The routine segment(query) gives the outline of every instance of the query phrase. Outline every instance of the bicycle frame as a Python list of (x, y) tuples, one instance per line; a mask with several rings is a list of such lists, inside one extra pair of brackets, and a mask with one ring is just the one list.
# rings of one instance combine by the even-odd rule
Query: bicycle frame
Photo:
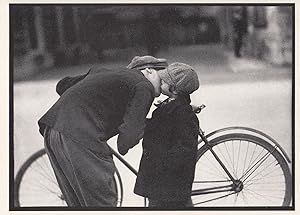
[[(290, 163), (291, 161), (283, 149), (274, 139), (260, 131), (253, 129), (245, 127), (229, 127), (220, 129), (205, 135), (203, 130), (199, 127), (199, 135), (201, 139), (199, 142), (199, 144), (203, 142), (205, 144), (200, 147), (207, 147), (213, 156), (220, 165), (230, 180), (220, 181), (210, 181), (213, 182), (232, 182), (228, 185), (212, 187), (194, 190), (192, 192), (192, 196), (209, 194), (216, 193), (228, 192), (232, 191), (231, 193), (215, 198), (198, 203), (199, 204), (204, 203), (218, 199), (223, 198), (227, 196), (235, 194), (241, 190), (243, 185), (241, 181), (234, 178), (219, 157), (214, 151), (209, 143), (208, 138), (218, 133), (225, 132), (223, 131), (242, 130), (252, 132), (259, 135), (272, 142), (274, 146), (274, 150), (278, 149), (283, 155), (286, 160)], [(133, 174), (137, 175), (137, 170), (133, 167), (116, 151), (110, 147), (112, 154), (130, 170)], [(205, 105), (201, 105), (194, 110), (195, 113), (200, 113), (205, 107)]]
[(134, 167), (129, 164), (120, 154), (109, 146), (110, 149), (113, 155), (120, 161), (132, 172), (137, 176), (138, 173), (136, 169), (134, 169)]
[[(221, 160), (217, 155), (209, 144), (209, 142), (200, 127), (199, 131), (199, 135), (204, 143), (206, 144), (205, 145), (201, 147), (208, 147), (209, 149), (212, 153), (215, 158), (229, 177), (232, 184), (230, 185), (214, 187), (202, 189), (198, 189), (198, 190), (192, 192), (192, 196), (197, 195), (202, 195), (206, 194), (223, 192), (234, 191), (238, 192), (237, 191), (240, 184), (240, 182), (239, 181), (234, 179), (234, 178), (230, 173)], [(131, 172), (137, 176), (137, 170), (133, 167), (116, 151), (110, 147), (110, 149), (113, 155), (128, 168)]]

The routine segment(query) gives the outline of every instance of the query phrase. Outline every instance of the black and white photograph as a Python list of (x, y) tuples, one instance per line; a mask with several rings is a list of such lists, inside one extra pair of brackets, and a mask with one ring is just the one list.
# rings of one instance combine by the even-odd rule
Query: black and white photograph
[(265, 3), (223, 3), (213, 4), (153, 3), (65, 4), (9, 3), (9, 112), (9, 186), (9, 211), (218, 211), (253, 210), (290, 212), (295, 211), (295, 3)]

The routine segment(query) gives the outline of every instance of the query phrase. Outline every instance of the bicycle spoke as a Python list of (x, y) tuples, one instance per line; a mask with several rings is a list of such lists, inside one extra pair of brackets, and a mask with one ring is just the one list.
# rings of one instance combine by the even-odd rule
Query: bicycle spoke
[[(250, 181), (255, 178), (259, 176), (263, 171), (268, 170), (270, 170), (267, 168), (271, 167), (269, 166), (273, 164), (269, 164), (269, 165), (265, 167), (259, 171), (254, 175), (253, 176), (253, 177), (248, 180)], [(263, 160), (260, 165), (260, 166), (257, 167), (252, 173), (252, 175), (255, 171), (256, 170), (262, 165), (262, 162), (264, 162)], [(250, 175), (249, 176), (250, 178)]]
[(33, 195), (31, 194), (33, 193), (38, 193), (42, 191), (40, 190), (47, 191), (47, 189), (44, 189), (46, 188), (42, 186), (38, 183), (27, 183), (27, 186), (22, 188), (23, 190), (25, 189), (29, 191), (25, 193)]
[(236, 205), (237, 201), (237, 200), (239, 193), (237, 193), (234, 198), (234, 205)]
[[(28, 184), (28, 189), (26, 188), (23, 188), (24, 191), (27, 190), (29, 191), (25, 191), (27, 192), (23, 194), (21, 193), (25, 201), (25, 202), (27, 201), (26, 199), (34, 197), (35, 198), (42, 193), (44, 193), (43, 195), (45, 196), (48, 192), (47, 197), (51, 197), (49, 196), (55, 197), (52, 199), (57, 199), (61, 200), (61, 198), (62, 194), (61, 194), (60, 190), (56, 189), (52, 189), (41, 183), (37, 183), (33, 184), (33, 182), (31, 186), (29, 186), (31, 184)], [(23, 204), (23, 201), (19, 202), (22, 204)], [(43, 202), (43, 199), (39, 199), (42, 200)]]
[(258, 198), (260, 197), (262, 199), (273, 203), (278, 202), (274, 199), (282, 199), (282, 197), (276, 197), (272, 195), (268, 196), (262, 195), (257, 192), (250, 190), (246, 190), (249, 192), (254, 196), (256, 197), (254, 198)]
[(235, 194), (235, 192), (233, 192), (219, 197), (214, 198), (200, 202), (194, 203), (194, 205), (198, 205), (201, 204), (206, 203), (217, 200), (228, 197), (229, 196)]
[[(266, 172), (263, 176), (264, 178), (268, 176), (269, 177), (271, 177), (278, 176), (276, 177), (281, 176), (282, 176), (282, 172), (281, 174), (273, 175), (274, 176), (269, 176), (270, 174), (275, 173), (273, 172), (277, 169), (281, 170), (280, 167), (276, 166), (278, 165), (276, 164), (272, 167), (274, 168), (268, 168), (268, 172)], [(273, 164), (275, 162), (274, 160)], [(277, 164), (277, 161), (276, 162)]]
[(43, 163), (45, 165), (42, 165), (48, 169), (45, 171), (50, 172), (53, 170), (49, 167), (51, 167), (51, 163), (49, 166), (50, 161), (47, 154), (44, 154), (46, 155), (40, 158), (40, 159)]
[(261, 152), (251, 163), (251, 165), (249, 162), (249, 166), (245, 172), (241, 177), (240, 179), (241, 179), (247, 175), (257, 164), (258, 163), (265, 157), (270, 153), (268, 152), (266, 152), (261, 158), (260, 156)]
[(238, 158), (237, 162), (236, 175), (238, 179), (238, 171), (239, 167), (238, 169), (239, 163), (240, 151), (241, 143), (241, 139), (239, 142)]
[[(216, 174), (218, 173), (214, 173), (212, 172), (210, 173), (216, 176), (221, 176), (221, 178), (223, 178), (227, 179), (226, 175), (225, 174), (220, 168), (221, 167), (217, 167), (215, 163), (216, 163), (214, 160), (214, 162), (205, 155), (204, 157), (209, 161), (211, 165), (213, 165), (214, 168), (218, 171), (219, 175)], [(205, 170), (208, 172), (211, 172), (207, 170)]]
[[(234, 165), (232, 159), (231, 161), (231, 157), (228, 149), (226, 145), (226, 142), (224, 143), (226, 151), (228, 155), (229, 159), (231, 163), (232, 168), (234, 171)], [(233, 173), (234, 175), (234, 172)]]
[[(245, 183), (244, 184), (244, 185), (253, 184), (267, 184), (265, 183), (260, 183), (261, 180), (266, 178), (262, 176), (263, 177), (253, 180), (249, 180)], [(273, 181), (275, 180), (273, 179), (272, 182), (268, 181), (268, 184), (285, 184), (285, 182), (283, 181), (279, 181), (281, 182), (277, 181)], [(267, 177), (271, 179), (272, 178), (279, 178), (279, 176), (282, 178), (283, 178), (283, 175), (276, 175), (275, 176), (271, 176)]]
[(256, 144), (254, 150), (252, 153), (251, 158), (248, 165), (247, 164), (248, 168), (246, 170), (247, 173), (247, 170), (250, 168), (248, 167), (252, 165), (252, 160), (254, 156), (257, 146)]
[(237, 177), (235, 173), (235, 165), (233, 164), (235, 164), (234, 160), (235, 162), (235, 157), (233, 143), (233, 139), (231, 142), (232, 153), (232, 157), (233, 163), (232, 161), (233, 167), (232, 172), (234, 175), (236, 179)]
[(246, 156), (245, 157), (244, 164), (242, 172), (243, 173), (245, 169), (246, 163), (246, 161), (248, 157), (249, 144), (250, 144), (248, 140), (247, 145)]
[[(48, 190), (49, 192), (54, 193), (54, 191), (50, 190), (50, 187), (45, 185), (46, 184), (41, 184), (44, 183), (44, 182), (39, 181), (41, 180), (37, 180), (35, 181), (31, 181), (33, 182), (29, 181), (27, 182), (27, 186), (30, 187), (31, 192), (34, 188), (35, 188), (39, 190), (40, 191), (41, 189), (40, 188), (44, 189), (44, 190)], [(57, 189), (54, 189), (59, 191), (55, 193), (61, 192), (60, 191), (57, 185), (57, 184), (53, 184), (55, 185), (51, 187), (55, 187)], [(39, 188), (37, 187), (41, 187)]]
[[(276, 186), (273, 187), (268, 189), (264, 188), (261, 188), (257, 189), (251, 188), (252, 191), (274, 191), (274, 188), (276, 192), (280, 192), (278, 191), (283, 192), (286, 190), (282, 189), (281, 190), (276, 188)], [(245, 187), (243, 188), (245, 189), (249, 189), (247, 188), (251, 186), (249, 186)]]
[[(268, 152), (269, 153), (267, 153), (258, 161), (257, 162), (257, 163), (253, 165), (249, 171), (249, 173), (251, 169), (252, 171), (252, 168), (256, 168), (243, 180), (243, 182), (249, 178), (256, 170), (257, 169), (263, 164), (261, 163), (265, 163), (263, 162), (272, 154)], [(245, 175), (241, 177), (241, 179), (248, 174), (248, 173), (246, 174)], [(260, 165), (259, 163), (260, 161)]]
[(35, 168), (31, 166), (28, 168), (35, 172), (39, 174), (42, 178), (46, 179), (50, 182), (54, 184), (58, 183), (56, 181), (56, 179), (53, 179), (49, 173), (45, 171), (44, 167), (39, 164), (39, 162), (36, 162), (36, 166), (37, 165), (41, 168)]
[[(277, 161), (272, 161), (274, 162), (270, 164), (264, 168), (260, 171), (255, 174), (257, 175), (255, 175), (250, 179), (247, 181), (251, 181), (259, 176), (260, 174), (261, 173), (266, 170), (269, 170), (271, 172), (269, 172), (269, 173), (262, 176), (259, 178), (265, 178), (265, 176), (267, 176), (269, 174), (272, 174), (272, 171), (271, 171), (270, 170), (269, 167), (270, 169), (270, 165), (271, 165), (275, 162)], [(275, 170), (273, 169), (271, 169), (271, 170)]]
[[(253, 163), (255, 163), (258, 159), (259, 161), (259, 158), (261, 154), (264, 150), (263, 148), (260, 153), (257, 155), (255, 159), (253, 159), (254, 155), (254, 151), (251, 157), (251, 161), (249, 162), (248, 167), (245, 172), (242, 176), (241, 178), (245, 175), (250, 171), (251, 171)], [(256, 150), (257, 145), (255, 148), (255, 152)]]
[(241, 192), (242, 197), (243, 195), (243, 200), (246, 204), (247, 206), (248, 202), (247, 197), (245, 195), (243, 189)]
[[(203, 171), (205, 172), (212, 176), (216, 176), (214, 177), (219, 178), (220, 175), (212, 171), (211, 171), (205, 170), (207, 171)], [(223, 176), (224, 179), (226, 177), (224, 176)], [(222, 178), (222, 177), (221, 177), (221, 178)]]
[[(215, 147), (217, 150), (215, 151), (217, 151), (220, 156), (221, 154), (220, 160), (221, 158), (222, 162), (226, 163), (224, 164), (229, 164), (228, 160), (226, 158), (222, 152), (219, 148), (219, 146)], [(224, 170), (222, 169), (220, 165), (218, 165), (220, 170), (221, 172), (222, 170), (222, 172), (225, 176), (223, 177), (228, 178), (227, 174), (226, 176)], [(224, 165), (227, 166), (229, 165)]]

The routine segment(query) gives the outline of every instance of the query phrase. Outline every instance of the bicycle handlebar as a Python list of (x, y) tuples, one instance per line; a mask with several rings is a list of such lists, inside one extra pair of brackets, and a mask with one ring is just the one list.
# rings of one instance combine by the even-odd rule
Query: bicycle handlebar
[(206, 106), (203, 104), (199, 106), (192, 106), (193, 110), (196, 114), (199, 114)]

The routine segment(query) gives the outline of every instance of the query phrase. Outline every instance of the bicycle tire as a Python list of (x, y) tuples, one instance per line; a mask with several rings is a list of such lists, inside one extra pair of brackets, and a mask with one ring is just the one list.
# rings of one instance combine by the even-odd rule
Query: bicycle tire
[[(47, 155), (45, 149), (40, 149), (40, 150), (31, 155), (22, 165), (18, 171), (14, 181), (14, 206), (17, 207), (66, 207), (67, 205), (62, 195), (55, 177), (54, 173)], [(122, 205), (123, 199), (123, 187), (121, 177), (117, 168), (116, 173), (114, 177), (114, 181), (118, 197), (117, 204), (118, 208)], [(43, 192), (47, 192), (47, 198), (43, 197)], [(40, 190), (38, 186), (42, 186), (41, 188), (45, 188), (45, 190)], [(31, 175), (32, 172), (37, 175)], [(32, 197), (28, 196), (32, 194)]]
[(292, 178), (289, 167), (286, 161), (279, 151), (272, 145), (263, 139), (252, 135), (240, 133), (233, 133), (217, 137), (209, 141), (209, 144), (225, 165), (234, 178), (243, 182), (240, 190), (230, 191), (219, 193), (211, 193), (204, 195), (196, 195), (197, 190), (213, 186), (208, 184), (214, 183), (214, 186), (223, 186), (232, 183), (229, 178), (213, 156), (208, 147), (204, 145), (198, 150), (197, 157), (197, 161), (193, 186), (192, 197), (194, 205), (220, 206), (259, 207), (286, 207), (290, 206), (292, 195)]

